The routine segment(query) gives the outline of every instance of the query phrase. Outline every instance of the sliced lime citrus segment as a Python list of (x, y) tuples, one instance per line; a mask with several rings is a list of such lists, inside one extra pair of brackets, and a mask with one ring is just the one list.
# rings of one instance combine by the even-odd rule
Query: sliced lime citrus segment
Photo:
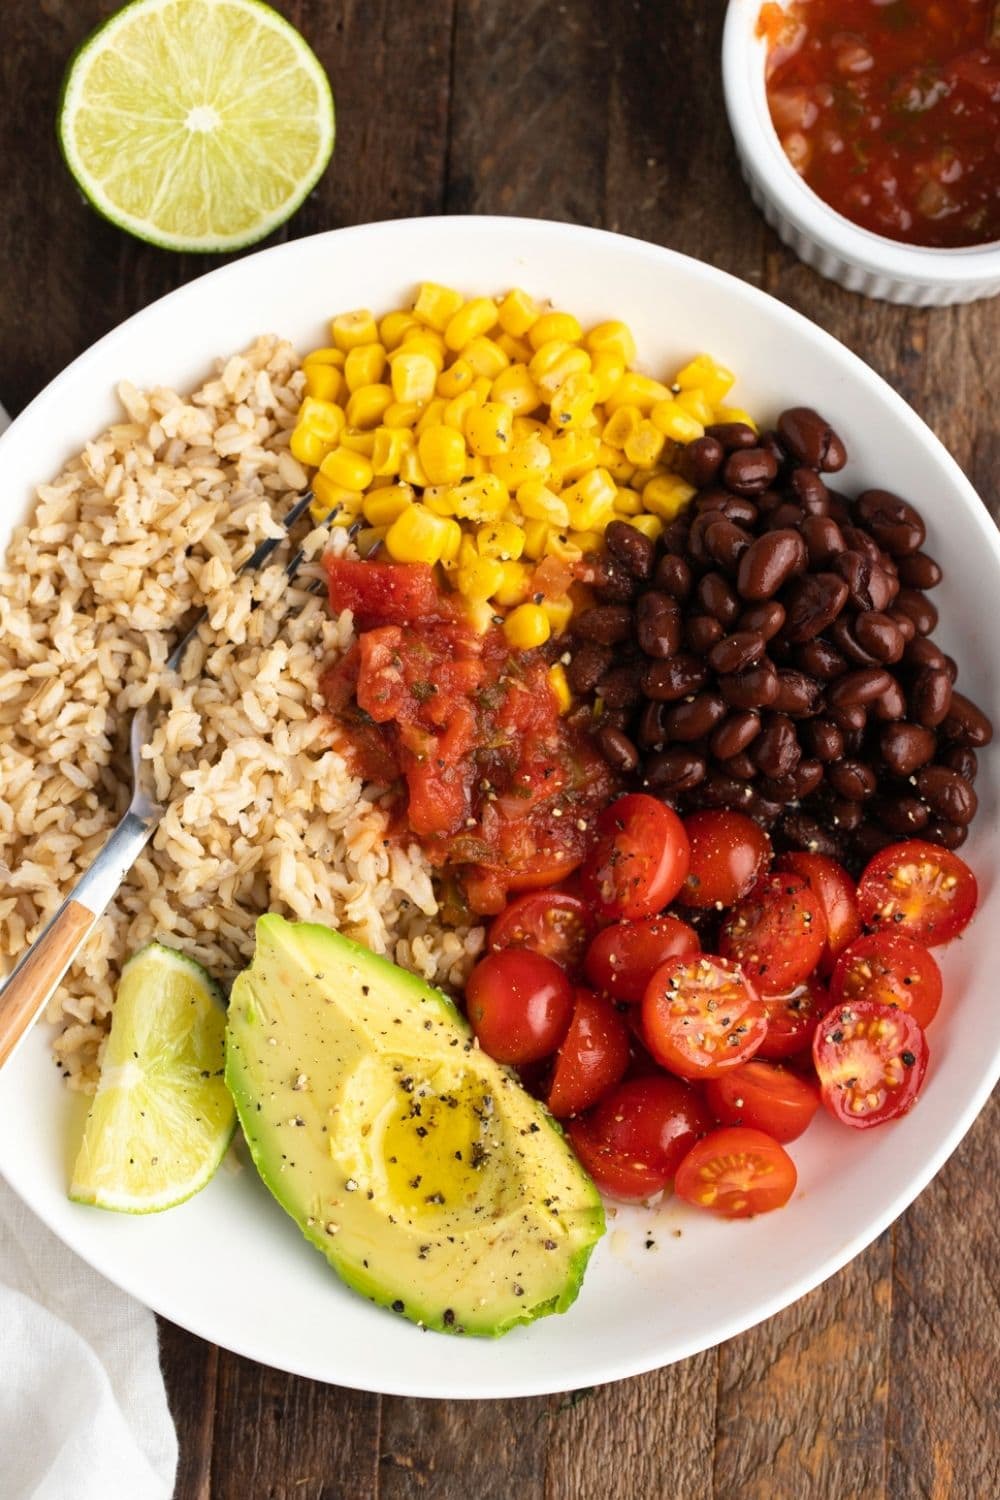
[(226, 251), (255, 242), (288, 219), (313, 187), (330, 159), (334, 138), (334, 107), (329, 81), (318, 60), (298, 31), (261, 0), (134, 0), (97, 30), (78, 50), (66, 75), (57, 128), (65, 159), (85, 195), (101, 214), (141, 238), (172, 250)]
[(224, 1081), (225, 1009), (220, 991), (201, 967), (174, 950), (152, 942), (123, 967), (102, 1064), (100, 1083), (89, 1112), (69, 1191), (72, 1200), (116, 1211), (143, 1213), (159, 1211), (184, 1201), (208, 1183), (228, 1148), (235, 1126), (235, 1110)]

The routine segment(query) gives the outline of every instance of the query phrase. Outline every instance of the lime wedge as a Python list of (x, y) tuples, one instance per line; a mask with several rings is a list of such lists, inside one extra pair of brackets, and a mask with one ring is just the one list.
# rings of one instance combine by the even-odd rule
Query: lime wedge
[(329, 81), (318, 60), (298, 31), (261, 0), (132, 0), (86, 40), (71, 61), (64, 84), (57, 129), (64, 156), (82, 191), (99, 212), (132, 234), (168, 249), (205, 252), (231, 250), (258, 241), (286, 220), (309, 193), (330, 160), (334, 138), (334, 107)]
[(192, 1196), (209, 1181), (226, 1152), (234, 1131), (235, 1111), (224, 1081), (225, 1006), (219, 989), (200, 966), (174, 950), (153, 942), (133, 956), (122, 970), (99, 1082), (89, 1113), (69, 1192), (72, 1200), (122, 1212), (145, 1213), (169, 1208)]

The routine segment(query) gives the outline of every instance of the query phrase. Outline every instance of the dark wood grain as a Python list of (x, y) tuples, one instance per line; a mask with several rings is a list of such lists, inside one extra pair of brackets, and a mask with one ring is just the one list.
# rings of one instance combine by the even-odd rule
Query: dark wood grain
[[(829, 1282), (762, 1327), (678, 1366), (609, 1387), (517, 1402), (424, 1402), (352, 1393), (269, 1371), (161, 1324), (163, 1368), (182, 1446), (176, 1500), (634, 1500), (910, 1500), (989, 1500), (1000, 1492), (995, 1393), (1000, 1386), (996, 1197), (1000, 1168), (1000, 1103), (994, 1101), (936, 1180), (892, 1230)], [(297, 216), (275, 239), (372, 219), (443, 211), (517, 213), (599, 224), (693, 254), (763, 287), (833, 332), (890, 381), (942, 437), (1000, 520), (1000, 301), (932, 312), (885, 306), (844, 293), (800, 264), (765, 227), (740, 182), (722, 105), (718, 60), (724, 1), (546, 0), (287, 0), (278, 7), (307, 34), (335, 83), (339, 139), (332, 167)], [(215, 263), (212, 257), (173, 256), (130, 240), (92, 215), (65, 174), (51, 128), (62, 71), (73, 46), (115, 6), (112, 0), (4, 0), (0, 71), (0, 399), (16, 411), (72, 357), (125, 316)]]

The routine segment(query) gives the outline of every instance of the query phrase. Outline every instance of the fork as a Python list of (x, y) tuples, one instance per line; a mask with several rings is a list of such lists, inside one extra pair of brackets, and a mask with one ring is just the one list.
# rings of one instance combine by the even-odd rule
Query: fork
[[(132, 786), (132, 796), (128, 808), (96, 857), (0, 987), (0, 1069), (5, 1065), (49, 1000), (125, 876), (152, 835), (165, 809), (154, 790), (151, 763), (142, 755), (151, 738), (154, 722), (148, 702), (133, 712), (129, 734)], [(264, 539), (240, 568), (240, 574), (259, 569), (283, 542), (314, 499), (307, 490), (283, 518), (283, 535)], [(203, 608), (166, 660), (166, 671), (176, 674), (207, 613)], [(294, 577), (304, 557), (298, 548), (285, 567), (286, 581)]]

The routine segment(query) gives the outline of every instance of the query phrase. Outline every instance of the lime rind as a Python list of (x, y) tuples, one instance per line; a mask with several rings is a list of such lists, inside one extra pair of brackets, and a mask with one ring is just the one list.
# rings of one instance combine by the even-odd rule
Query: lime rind
[[(287, 221), (313, 189), (331, 158), (335, 136), (334, 101), (326, 71), (297, 30), (262, 0), (132, 0), (81, 43), (66, 70), (57, 116), (57, 132), (62, 155), (84, 196), (101, 216), (142, 240), (170, 250), (211, 254), (236, 250), (258, 242)], [(215, 70), (219, 52), (203, 34), (206, 22), (221, 23), (227, 13), (233, 23), (252, 22), (239, 51), (246, 70), (259, 67), (259, 76), (237, 80)], [(201, 97), (187, 99), (187, 117), (180, 118), (178, 94), (200, 67), (202, 81), (232, 122), (244, 117), (244, 131), (212, 128), (226, 119)], [(306, 108), (295, 115), (274, 111), (276, 88), (285, 81), (306, 88)], [(154, 69), (144, 65), (152, 26), (173, 68)], [(124, 112), (129, 121), (130, 151), (122, 152), (120, 135), (101, 133), (101, 119), (120, 119)], [(104, 177), (87, 161), (79, 139), (82, 113), (88, 109), (91, 117), (87, 151), (104, 161)], [(112, 104), (116, 91), (139, 95), (133, 109), (124, 111)], [(170, 29), (199, 18), (188, 47)], [(223, 204), (230, 222), (225, 231), (203, 221), (220, 213)], [(83, 97), (92, 86), (103, 100), (94, 109)], [(197, 192), (170, 191), (185, 175)], [(183, 222), (163, 227), (167, 210)], [(310, 127), (295, 134), (296, 117)], [(176, 159), (183, 158), (184, 170), (176, 170)], [(268, 73), (269, 63), (283, 64)]]

